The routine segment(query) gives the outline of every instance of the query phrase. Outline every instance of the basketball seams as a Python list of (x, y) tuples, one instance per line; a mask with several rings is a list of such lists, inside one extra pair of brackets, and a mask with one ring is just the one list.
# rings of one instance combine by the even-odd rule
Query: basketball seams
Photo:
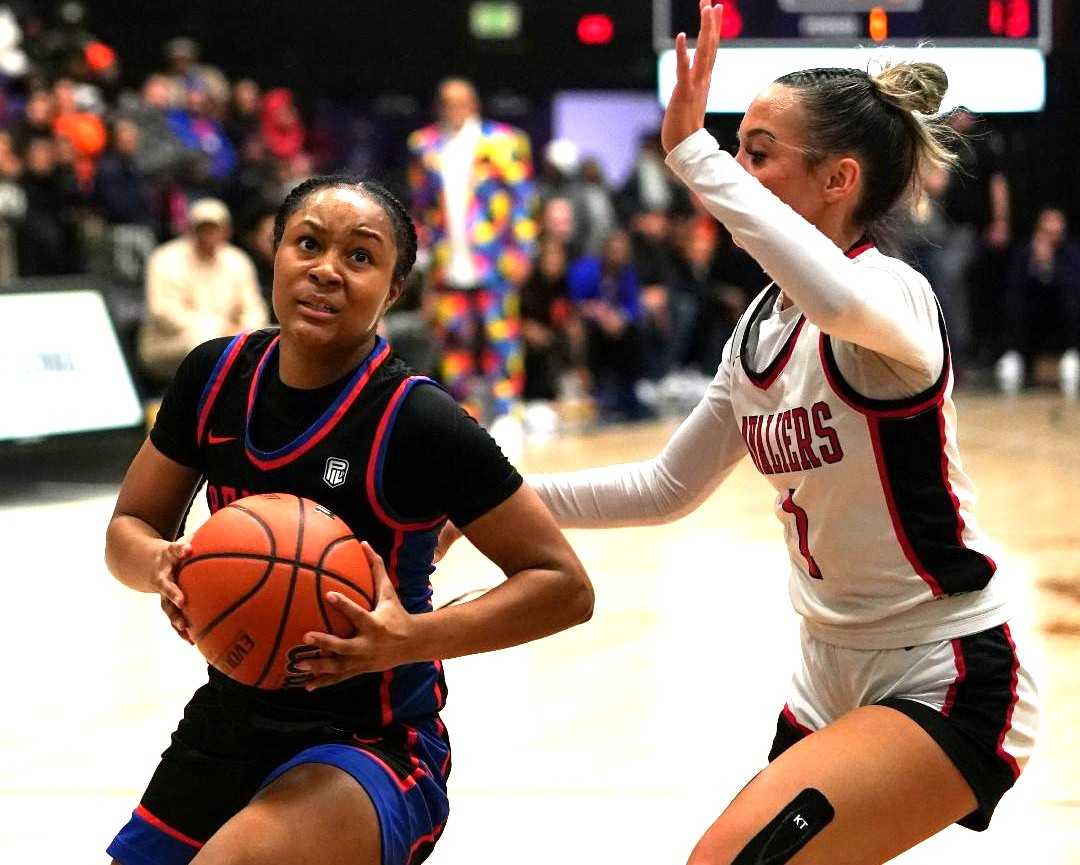
[[(199, 616), (205, 623), (195, 636), (195, 642), (216, 668), (221, 660), (217, 648), (226, 635), (220, 624), (235, 617), (260, 629), (258, 651), (252, 643), (234, 646), (238, 665), (247, 654), (247, 664), (226, 674), (251, 687), (275, 689), (282, 686), (278, 673), (287, 650), (300, 640), (301, 628), (318, 628), (320, 620), (328, 632), (335, 633), (336, 619), (323, 595), (334, 588), (372, 610), (375, 596), (371, 586), (362, 587), (353, 580), (363, 581), (366, 561), (356, 559), (364, 553), (346, 545), (360, 541), (348, 526), (318, 503), (290, 493), (256, 495), (246, 507), (242, 500), (225, 505), (247, 515), (267, 540), (261, 545), (254, 527), (239, 517), (228, 517), (195, 546), (200, 551), (186, 560), (177, 572), (177, 584), (192, 592), (203, 585), (203, 577), (212, 578), (205, 588), (211, 594), (198, 605)], [(314, 589), (318, 613), (312, 622), (311, 597), (306, 594)], [(286, 541), (291, 539), (296, 543), (290, 556)], [(226, 578), (236, 572), (238, 583)], [(329, 523), (319, 518), (322, 512), (330, 518)], [(263, 499), (279, 499), (276, 505)]]
[(230, 616), (241, 606), (253, 597), (263, 588), (273, 571), (278, 559), (267, 559), (266, 568), (255, 586), (220, 613), (200, 632), (194, 636), (194, 641), (197, 643), (206, 637), (223, 621)]
[(305, 523), (305, 511), (302, 498), (295, 496), (298, 508), (297, 533), (294, 558), (291, 563), (292, 567), (288, 591), (284, 602), (276, 634), (264, 667), (260, 675), (254, 684), (259, 687), (271, 670), (275, 659), (279, 651), (283, 635), (287, 624), (296, 587), (297, 575), (303, 552), (302, 547)]
[(325, 605), (325, 599), (322, 590), (322, 577), (324, 572), (358, 593), (367, 601), (369, 608), (374, 607), (374, 599), (368, 593), (345, 578), (323, 567), (326, 558), (336, 546), (347, 541), (356, 541), (360, 540), (353, 534), (341, 536), (326, 544), (320, 556), (315, 569), (316, 589), (316, 597), (319, 609), (328, 633), (332, 633), (332, 628)]
[[(262, 561), (291, 566), (295, 564), (292, 560), (255, 553), (232, 553), (216, 552), (193, 557), (185, 562), (185, 567), (196, 563), (213, 559), (234, 559), (239, 560)], [(348, 577), (330, 568), (321, 568), (301, 561), (298, 565), (298, 570), (307, 570), (336, 580), (363, 596), (369, 603), (374, 604), (369, 592), (356, 584)]]

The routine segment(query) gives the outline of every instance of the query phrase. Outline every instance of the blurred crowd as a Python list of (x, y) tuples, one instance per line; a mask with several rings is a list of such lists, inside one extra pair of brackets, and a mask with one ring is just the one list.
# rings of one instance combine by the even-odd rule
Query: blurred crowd
[[(88, 30), (84, 5), (65, 1), (50, 15), (20, 15), (0, 5), (0, 289), (34, 278), (90, 274), (101, 278), (137, 379), (148, 394), (161, 389), (185, 351), (202, 339), (271, 322), (272, 214), (288, 189), (312, 173), (356, 167), (333, 143), (333, 134), (304, 118), (302, 94), (223, 74), (190, 38), (173, 38), (163, 48), (160, 68), (140, 82), (125, 81), (115, 52)], [(666, 170), (657, 135), (644, 137), (632, 171), (617, 186), (607, 180), (600, 161), (565, 139), (529, 144), (521, 134), (522, 194), (531, 227), (518, 227), (521, 257), (503, 281), (516, 300), (499, 314), (519, 316), (520, 370), (510, 358), (509, 392), (549, 411), (533, 413), (534, 426), (556, 423), (551, 406), (587, 395), (602, 419), (641, 419), (695, 402), (711, 377), (734, 322), (767, 277)], [(952, 122), (969, 137), (957, 170), (930, 176), (911, 216), (896, 223), (896, 247), (925, 272), (942, 301), (961, 382), (1017, 392), (1052, 364), (1048, 378), (1075, 397), (1080, 378), (1080, 246), (1070, 237), (1067, 212), (1048, 201), (1033, 225), (1013, 224), (1004, 141), (988, 122), (959, 111)], [(439, 262), (425, 259), (407, 298), (387, 323), (398, 347), (419, 370), (447, 378), (447, 327), (438, 306), (465, 284), (447, 283), (451, 295), (432, 291)], [(422, 185), (400, 183), (397, 190), (413, 210), (424, 241)], [(378, 177), (381, 165), (365, 165)]]

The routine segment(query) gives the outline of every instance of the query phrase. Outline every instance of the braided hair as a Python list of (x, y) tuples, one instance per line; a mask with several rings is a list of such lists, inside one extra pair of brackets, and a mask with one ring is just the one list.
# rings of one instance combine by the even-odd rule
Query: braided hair
[(288, 194), (276, 212), (273, 231), (273, 248), (275, 253), (282, 240), (287, 222), (309, 196), (321, 189), (341, 186), (356, 190), (379, 205), (391, 222), (397, 254), (393, 275), (395, 281), (407, 279), (416, 259), (418, 242), (415, 226), (403, 203), (380, 183), (357, 174), (339, 173), (312, 177), (295, 186)]
[(956, 157), (948, 145), (956, 136), (937, 113), (949, 83), (942, 67), (929, 63), (901, 63), (883, 68), (876, 76), (855, 68), (821, 68), (798, 71), (783, 76), (774, 83), (799, 91), (805, 108), (807, 156), (812, 165), (835, 153), (854, 152), (859, 158), (864, 178), (862, 198), (854, 214), (856, 223), (870, 227), (887, 216), (894, 206), (919, 189), (924, 172), (930, 167), (954, 165)]

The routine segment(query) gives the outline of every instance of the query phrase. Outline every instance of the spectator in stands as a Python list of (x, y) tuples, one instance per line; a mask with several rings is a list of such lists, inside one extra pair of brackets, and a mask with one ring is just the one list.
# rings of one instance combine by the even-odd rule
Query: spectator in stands
[(226, 133), (238, 152), (242, 152), (245, 144), (251, 137), (258, 134), (260, 125), (261, 90), (258, 84), (250, 78), (245, 78), (236, 82), (232, 88), (231, 101), (224, 125)]
[(51, 91), (47, 89), (35, 89), (30, 94), (25, 105), (23, 118), (14, 125), (12, 132), (15, 146), (21, 151), (26, 148), (31, 139), (42, 136), (47, 137), (51, 136), (56, 112), (55, 100)]
[(146, 262), (154, 247), (159, 220), (157, 194), (154, 185), (139, 169), (137, 159), (140, 141), (139, 128), (130, 120), (118, 119), (113, 125), (110, 147), (99, 162), (94, 180), (93, 202), (107, 225), (110, 258), (108, 270), (110, 277), (134, 285), (142, 284)]
[(1003, 333), (1005, 276), (1008, 270), (1008, 252), (1012, 234), (1009, 184), (1005, 170), (1005, 143), (1002, 135), (965, 110), (958, 110), (951, 115), (950, 124), (963, 136), (966, 143), (959, 153), (960, 158), (950, 175), (943, 201), (945, 214), (953, 225), (954, 237), (950, 238), (950, 255), (955, 256), (965, 276), (968, 308), (970, 312), (972, 359), (977, 366), (986, 367), (1001, 353)]
[(17, 247), (17, 231), (26, 213), (27, 205), (26, 195), (19, 181), (22, 170), (22, 163), (15, 149), (11, 135), (0, 131), (0, 287), (6, 286), (18, 273)]
[(56, 114), (53, 124), (54, 133), (69, 142), (74, 155), (73, 169), (81, 187), (86, 190), (91, 187), (97, 160), (107, 144), (107, 130), (101, 116), (104, 110), (99, 92), (90, 85), (77, 85), (75, 81), (66, 78), (56, 81), (53, 90), (56, 107)]
[(262, 99), (260, 125), (260, 133), (266, 148), (271, 156), (282, 162), (292, 166), (303, 151), (306, 132), (290, 90), (283, 88), (276, 88), (266, 92)]
[(139, 145), (135, 155), (135, 162), (139, 172), (160, 187), (170, 178), (176, 175), (187, 158), (187, 151), (173, 132), (168, 119), (170, 104), (171, 85), (168, 79), (161, 75), (151, 75), (145, 80), (139, 97), (122, 100), (116, 116), (132, 121), (139, 129)]
[(618, 219), (611, 193), (598, 160), (594, 157), (586, 157), (581, 163), (580, 174), (583, 185), (583, 195), (588, 231), (581, 241), (583, 247), (588, 254), (599, 254), (607, 237), (618, 227)]
[(616, 201), (624, 223), (628, 222), (633, 215), (640, 213), (669, 213), (687, 210), (689, 195), (684, 186), (678, 183), (666, 167), (664, 153), (660, 143), (659, 133), (652, 133), (642, 137), (633, 168)]
[(58, 275), (82, 272), (81, 241), (73, 209), (83, 202), (75, 176), (69, 165), (62, 164), (57, 142), (50, 137), (39, 136), (29, 140), (23, 158), (25, 169), (20, 181), (26, 198), (26, 210), (18, 231), (17, 245), (19, 274), (24, 276)]
[(567, 278), (568, 258), (565, 245), (557, 239), (541, 237), (537, 264), (522, 288), (522, 331), (525, 350), (525, 372), (524, 397), (526, 402), (536, 400), (553, 401), (559, 397), (559, 384), (563, 371), (577, 364), (583, 354), (584, 332), (570, 300), (570, 286)]
[(146, 372), (159, 384), (168, 381), (175, 372), (181, 360), (197, 345), (209, 339), (263, 326), (268, 322), (267, 306), (260, 293), (254, 267), (246, 254), (228, 242), (231, 226), (230, 214), (223, 202), (213, 199), (203, 199), (192, 203), (189, 214), (190, 229), (186, 234), (159, 247), (151, 256), (147, 270), (146, 296), (147, 318), (138, 339), (139, 358)]
[(1008, 275), (1005, 307), (1006, 351), (994, 367), (1000, 385), (1006, 393), (1016, 393), (1024, 383), (1026, 359), (1040, 352), (1060, 352), (1059, 369), (1060, 386), (1067, 397), (1076, 398), (1080, 387), (1080, 244), (1070, 238), (1065, 213), (1057, 207), (1045, 207), (1040, 211), (1031, 238), (1014, 252)]
[(601, 421), (638, 420), (651, 416), (651, 412), (638, 398), (635, 387), (643, 374), (643, 359), (641, 285), (632, 261), (630, 243), (626, 232), (620, 229), (610, 234), (601, 256), (586, 256), (572, 263), (568, 275), (570, 295), (585, 326), (588, 370), (592, 377)]
[(520, 396), (523, 379), (523, 361), (519, 329), (519, 287), (529, 272), (536, 239), (533, 174), (530, 141), (522, 130), (480, 118), (478, 93), (470, 82), (458, 78), (445, 80), (438, 89), (439, 122), (415, 131), (409, 138), (412, 210), (418, 231), (422, 255), (430, 260), (429, 281), (436, 294), (436, 328), (443, 350), (442, 378), (453, 396), (468, 404), (475, 414), (492, 418), (491, 430), (501, 444), (521, 441), (521, 423), (511, 416)]
[(190, 151), (200, 155), (206, 160), (209, 174), (215, 181), (223, 181), (230, 175), (236, 164), (235, 151), (220, 124), (209, 111), (211, 106), (209, 94), (205, 84), (200, 80), (195, 80), (189, 85), (185, 95), (185, 107), (171, 110), (168, 115), (170, 128), (180, 143)]

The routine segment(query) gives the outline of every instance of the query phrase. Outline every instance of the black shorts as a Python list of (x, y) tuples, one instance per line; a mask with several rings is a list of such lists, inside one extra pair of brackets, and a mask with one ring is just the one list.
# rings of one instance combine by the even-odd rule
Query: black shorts
[[(1029, 671), (1021, 664), (1009, 625), (1005, 624), (965, 637), (901, 649), (868, 651), (846, 649), (803, 637), (803, 669), (793, 678), (794, 693), (780, 714), (769, 758), (770, 762), (800, 740), (860, 705), (882, 705), (904, 713), (924, 729), (944, 751), (973, 790), (979, 807), (958, 823), (977, 832), (987, 828), (1000, 798), (1014, 784), (1031, 751), (1038, 720), (1037, 693)], [(843, 706), (835, 697), (837, 690), (873, 695), (871, 700)], [(818, 689), (814, 682), (825, 679), (831, 684), (829, 689)]]
[(351, 775), (368, 792), (380, 820), (383, 865), (417, 865), (427, 857), (443, 829), (448, 813), (446, 780), (450, 767), (450, 750), (445, 728), (437, 717), (398, 723), (376, 731), (358, 732), (336, 718), (331, 721), (276, 717), (270, 718), (238, 712), (211, 683), (194, 694), (134, 814), (109, 847), (107, 852), (124, 865), (185, 865), (226, 821), (247, 805), (260, 789), (293, 767), (307, 763), (334, 765)]

